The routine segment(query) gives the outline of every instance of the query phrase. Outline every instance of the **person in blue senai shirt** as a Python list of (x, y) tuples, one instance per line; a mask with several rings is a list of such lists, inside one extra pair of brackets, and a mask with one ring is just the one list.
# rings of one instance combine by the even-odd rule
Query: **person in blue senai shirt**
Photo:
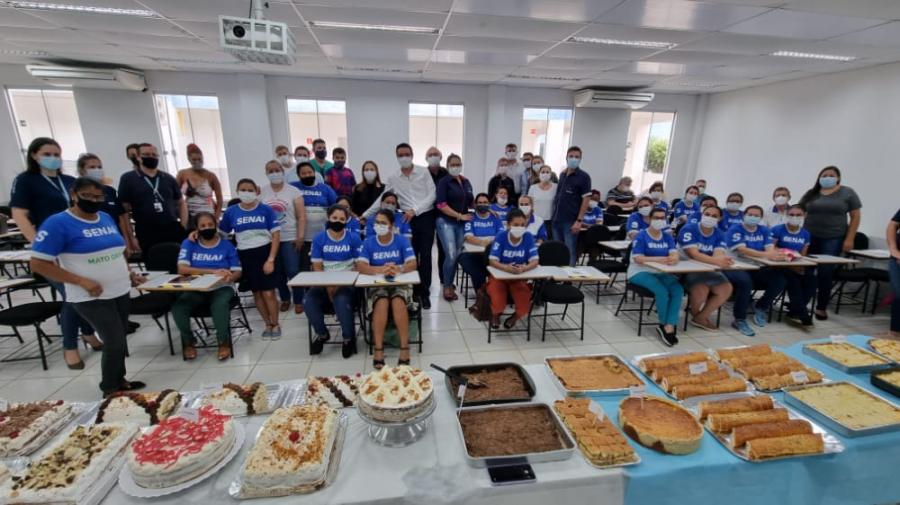
[(262, 333), (262, 339), (278, 340), (282, 335), (278, 320), (279, 315), (277, 297), (275, 293), (278, 282), (278, 274), (275, 261), (280, 245), (280, 226), (275, 212), (268, 206), (258, 201), (259, 189), (252, 179), (241, 179), (237, 185), (237, 193), (240, 203), (230, 207), (224, 212), (219, 226), (221, 230), (227, 233), (234, 231), (237, 243), (238, 254), (242, 265), (244, 282), (253, 294), (256, 305), (266, 325), (266, 329)]
[(683, 199), (674, 205), (673, 210), (673, 218), (676, 225), (679, 223), (686, 223), (693, 214), (699, 214), (700, 210), (697, 201), (700, 194), (698, 187), (691, 185), (686, 190)]
[[(316, 335), (310, 346), (310, 354), (320, 354), (331, 337), (324, 319), (324, 311), (326, 304), (330, 300), (341, 327), (342, 339), (342, 357), (347, 359), (357, 352), (354, 310), (355, 300), (355, 289), (350, 286), (336, 287), (313, 287), (306, 291), (304, 302), (305, 312)], [(358, 234), (350, 230), (347, 225), (351, 216), (349, 208), (336, 204), (328, 208), (326, 230), (321, 232), (313, 239), (311, 251), (312, 271), (354, 271), (362, 242)]]
[[(359, 219), (352, 213), (351, 206), (351, 202), (349, 196), (340, 196), (335, 200), (335, 205), (338, 205), (346, 209), (348, 217), (345, 228), (359, 238), (361, 231), (361, 224)], [(327, 222), (326, 224), (326, 230), (327, 228)]]
[(71, 208), (51, 216), (44, 221), (33, 238), (31, 271), (49, 280), (66, 285), (67, 301), (76, 312), (99, 331), (104, 340), (100, 387), (105, 397), (119, 391), (131, 391), (145, 387), (142, 382), (125, 380), (125, 351), (131, 287), (144, 281), (129, 271), (124, 253), (125, 241), (112, 218), (99, 210), (104, 206), (105, 194), (103, 184), (85, 177), (75, 180), (69, 195), (75, 205)]
[(506, 225), (508, 212), (516, 207), (509, 202), (509, 190), (505, 187), (499, 187), (494, 198), (494, 202), (491, 206), (491, 211)]
[[(534, 237), (527, 230), (527, 218), (520, 209), (512, 209), (507, 216), (507, 230), (501, 232), (496, 236), (491, 248), (489, 256), (490, 266), (511, 274), (520, 274), (538, 267), (538, 253)], [(499, 329), (500, 318), (507, 305), (507, 299), (511, 296), (514, 302), (515, 312), (502, 323), (506, 329), (512, 329), (517, 321), (527, 316), (531, 306), (531, 289), (526, 280), (515, 279), (503, 280), (491, 276), (486, 288), (491, 300), (492, 319), (491, 326)]]
[[(412, 236), (412, 231), (409, 223), (404, 218), (404, 213), (398, 209), (398, 199), (395, 193), (388, 191), (381, 194), (381, 208), (393, 212), (395, 217), (394, 222), (394, 233), (405, 237), (410, 240)], [(370, 219), (366, 221), (366, 231), (365, 236), (370, 237), (375, 236), (374, 227), (375, 219)]]
[(528, 218), (526, 226), (526, 231), (534, 237), (536, 245), (540, 246), (545, 241), (549, 239), (548, 233), (544, 221), (540, 216), (536, 216), (533, 211), (533, 200), (531, 196), (527, 195), (521, 195), (518, 201), (518, 207)]
[(237, 251), (230, 241), (223, 239), (218, 232), (215, 216), (208, 212), (200, 212), (195, 215), (196, 240), (187, 239), (183, 241), (178, 259), (178, 274), (183, 275), (219, 275), (222, 279), (223, 285), (213, 290), (205, 292), (189, 291), (180, 293), (171, 310), (174, 321), (181, 335), (183, 360), (191, 361), (197, 358), (196, 338), (191, 327), (191, 316), (198, 307), (207, 306), (214, 323), (218, 345), (218, 360), (227, 360), (231, 355), (230, 312), (232, 298), (236, 297), (233, 285), (241, 276), (242, 270)]
[(636, 205), (636, 211), (629, 215), (625, 225), (627, 232), (626, 237), (632, 241), (637, 235), (637, 234), (650, 226), (650, 214), (653, 209), (652, 199), (645, 196), (639, 199)]
[[(311, 241), (317, 234), (325, 229), (327, 209), (336, 202), (337, 196), (332, 188), (317, 178), (318, 172), (308, 160), (297, 164), (296, 171), (300, 180), (290, 184), (299, 189), (303, 196), (306, 219), (306, 228), (304, 236), (305, 240), (300, 252), (300, 272), (310, 271), (311, 266), (310, 257)], [(302, 313), (304, 309), (295, 305), (295, 313)], [(302, 299), (304, 290), (299, 290)]]
[[(401, 274), (417, 270), (416, 256), (409, 242), (404, 236), (393, 233), (395, 212), (385, 209), (379, 209), (373, 218), (373, 235), (367, 237), (360, 249), (357, 262), (357, 269), (360, 273), (368, 275), (384, 275), (386, 280)], [(373, 367), (378, 371), (385, 366), (383, 347), (384, 336), (390, 312), (399, 335), (401, 344), (398, 365), (409, 365), (409, 328), (408, 305), (412, 300), (413, 291), (411, 285), (394, 285), (388, 284), (383, 287), (368, 288), (367, 297), (367, 311), (371, 316), (374, 347)]]
[(719, 225), (720, 229), (724, 232), (731, 228), (732, 226), (743, 223), (743, 211), (740, 210), (744, 200), (742, 194), (737, 192), (729, 194), (726, 200), (725, 211)]
[[(813, 325), (813, 320), (807, 306), (815, 291), (816, 285), (815, 268), (811, 267), (782, 268), (790, 303), (787, 318), (788, 322), (799, 326), (808, 327)], [(792, 205), (787, 210), (785, 218), (785, 224), (776, 225), (772, 230), (772, 236), (775, 247), (794, 251), (802, 256), (807, 256), (811, 240), (811, 234), (803, 226), (805, 218), (805, 212), (800, 205)]]
[[(755, 284), (766, 287), (764, 294), (754, 305), (754, 321), (759, 328), (765, 326), (767, 319), (767, 313), (773, 302), (785, 288), (785, 279), (780, 268), (764, 267), (754, 271), (731, 271), (725, 272), (734, 289), (734, 321), (731, 325), (744, 335), (751, 336), (756, 334), (745, 320), (752, 301), (752, 291)], [(769, 230), (761, 224), (763, 213), (762, 208), (753, 204), (745, 210), (743, 222), (730, 228), (726, 233), (726, 242), (731, 253), (752, 258), (759, 258), (775, 261), (787, 261), (788, 257), (775, 249)]]
[(603, 210), (600, 205), (599, 198), (600, 197), (599, 192), (596, 196), (592, 193), (591, 199), (588, 203), (588, 209), (585, 213), (582, 219), (582, 223), (585, 228), (603, 224)]
[(657, 208), (650, 212), (650, 227), (639, 232), (632, 243), (630, 259), (627, 275), (630, 282), (652, 291), (656, 302), (659, 324), (656, 329), (658, 338), (665, 345), (670, 347), (679, 343), (676, 334), (684, 291), (676, 276), (654, 270), (645, 265), (652, 262), (674, 265), (678, 263), (679, 257), (674, 238), (670, 234), (665, 232), (668, 226), (665, 209)]
[[(685, 225), (679, 232), (678, 241), (682, 255), (688, 259), (713, 265), (718, 268), (729, 268), (733, 263), (733, 259), (728, 256), (724, 233), (717, 228), (722, 215), (721, 209), (716, 206), (709, 206), (704, 209), (699, 223)], [(710, 331), (716, 331), (716, 325), (712, 323), (711, 316), (731, 297), (732, 287), (727, 278), (720, 272), (699, 272), (686, 274), (684, 278), (684, 283), (689, 294), (689, 306), (692, 316), (691, 321), (694, 326)]]
[[(487, 193), (479, 193), (475, 198), (475, 210), (471, 220), (467, 221), (464, 230), (464, 237), (465, 243), (475, 248), (479, 247), (485, 249), (492, 244), (494, 239), (503, 229), (503, 223), (490, 209), (490, 201)], [(484, 252), (473, 252), (465, 249), (458, 259), (465, 273), (471, 277), (473, 288), (477, 291), (486, 283), (487, 273)]]

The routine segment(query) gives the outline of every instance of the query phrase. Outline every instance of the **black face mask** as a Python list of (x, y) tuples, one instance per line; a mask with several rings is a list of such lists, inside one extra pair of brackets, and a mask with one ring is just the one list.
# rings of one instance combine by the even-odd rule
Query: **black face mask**
[(156, 169), (159, 163), (159, 159), (154, 157), (149, 157), (145, 156), (141, 158), (141, 163), (145, 168), (150, 169)]
[(202, 239), (206, 240), (210, 240), (216, 237), (218, 232), (217, 228), (208, 228), (206, 229), (198, 230), (198, 234)]
[(338, 232), (342, 231), (346, 228), (346, 223), (337, 221), (329, 221), (327, 224), (328, 228), (333, 231)]
[(475, 208), (478, 213), (485, 213), (489, 212), (491, 206), (487, 205), (477, 205)]
[(79, 209), (86, 213), (90, 214), (94, 214), (98, 212), (102, 208), (103, 202), (97, 202), (89, 200), (81, 199), (77, 199), (76, 205)]
[(324, 159), (327, 155), (327, 150), (322, 149), (324, 150), (317, 150), (315, 151), (315, 155), (317, 159)]
[(306, 186), (311, 186), (315, 184), (315, 180), (316, 180), (315, 176), (307, 176), (309, 177), (304, 177), (300, 178), (301, 182)]

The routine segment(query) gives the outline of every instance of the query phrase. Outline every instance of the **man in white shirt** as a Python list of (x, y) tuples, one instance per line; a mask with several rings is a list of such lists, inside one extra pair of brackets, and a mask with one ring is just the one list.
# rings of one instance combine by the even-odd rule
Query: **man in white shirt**
[(508, 161), (507, 168), (507, 173), (508, 177), (512, 178), (514, 185), (514, 192), (518, 195), (527, 190), (527, 183), (523, 188), (522, 181), (522, 176), (524, 169), (517, 156), (517, 145), (513, 143), (510, 143), (505, 146), (505, 157)]
[[(387, 179), (384, 192), (392, 192), (397, 195), (400, 209), (404, 212), (403, 220), (409, 223), (412, 230), (412, 246), (416, 254), (420, 283), (416, 288), (422, 299), (422, 307), (427, 310), (431, 307), (429, 299), (432, 273), (432, 261), (431, 257), (435, 236), (435, 210), (436, 188), (430, 172), (427, 168), (412, 164), (413, 154), (412, 147), (406, 143), (397, 144), (395, 152), (401, 171)], [(380, 207), (380, 201), (376, 201), (363, 215), (366, 219), (371, 218)]]

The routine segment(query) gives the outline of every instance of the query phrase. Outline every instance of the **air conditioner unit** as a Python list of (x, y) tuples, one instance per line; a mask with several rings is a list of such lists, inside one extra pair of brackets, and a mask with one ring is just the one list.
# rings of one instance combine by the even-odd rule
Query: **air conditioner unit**
[(652, 101), (654, 97), (654, 93), (636, 92), (610, 91), (602, 90), (584, 89), (575, 93), (574, 100), (575, 107), (606, 108), (628, 109), (633, 110), (640, 109), (644, 107)]
[(101, 68), (31, 65), (27, 65), (26, 68), (30, 75), (35, 78), (54, 86), (65, 87), (78, 87), (112, 89), (143, 91), (147, 89), (146, 81), (143, 73), (133, 70), (120, 68), (106, 69)]

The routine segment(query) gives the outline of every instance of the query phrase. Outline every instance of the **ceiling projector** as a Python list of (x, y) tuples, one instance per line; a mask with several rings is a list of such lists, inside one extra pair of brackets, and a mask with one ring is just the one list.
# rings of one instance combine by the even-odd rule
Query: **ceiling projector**
[(243, 61), (281, 65), (292, 65), (295, 60), (296, 43), (292, 33), (285, 23), (266, 20), (263, 15), (263, 9), (258, 0), (253, 0), (252, 10), (253, 18), (244, 18), (229, 16), (219, 16), (219, 30), (220, 46), (225, 50)]

